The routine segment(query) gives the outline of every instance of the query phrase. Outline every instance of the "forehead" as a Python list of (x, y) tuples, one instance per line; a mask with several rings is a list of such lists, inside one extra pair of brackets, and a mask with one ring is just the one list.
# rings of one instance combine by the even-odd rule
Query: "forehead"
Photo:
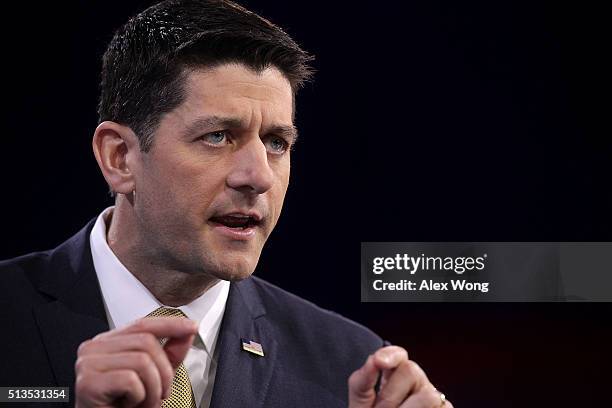
[(260, 72), (256, 72), (241, 64), (224, 64), (213, 68), (188, 70), (184, 86), (184, 100), (179, 109), (185, 115), (198, 115), (205, 114), (210, 115), (239, 117), (243, 119), (249, 119), (244, 116), (257, 116), (262, 121), (286, 122), (291, 123), (292, 119), (293, 99), (290, 83), (278, 69), (270, 67)]

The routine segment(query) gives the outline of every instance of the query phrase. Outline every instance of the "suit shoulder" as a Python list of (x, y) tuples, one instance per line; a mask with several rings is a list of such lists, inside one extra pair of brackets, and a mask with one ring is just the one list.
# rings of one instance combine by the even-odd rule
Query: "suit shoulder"
[(39, 252), (35, 252), (4, 260), (0, 260), (0, 278), (4, 280), (10, 279), (27, 278), (28, 280), (36, 282), (40, 277), (48, 268), (49, 259), (50, 255), (50, 251)]
[(31, 300), (39, 299), (38, 289), (49, 268), (50, 253), (48, 252), (37, 252), (31, 253), (14, 258), (0, 261), (0, 278), (2, 282), (3, 301), (8, 302), (14, 307), (19, 304), (23, 306)]

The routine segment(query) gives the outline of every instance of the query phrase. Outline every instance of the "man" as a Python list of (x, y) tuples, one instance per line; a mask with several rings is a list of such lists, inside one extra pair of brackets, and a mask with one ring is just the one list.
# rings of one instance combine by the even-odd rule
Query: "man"
[(115, 206), (107, 209), (75, 236), (52, 251), (28, 255), (0, 263), (3, 282), (2, 325), (14, 330), (2, 339), (3, 367), (0, 386), (69, 386), (78, 407), (136, 406), (235, 407), (430, 407), (451, 406), (401, 347), (389, 346), (367, 329), (287, 293), (253, 276), (263, 245), (278, 220), (289, 180), (291, 148), (297, 136), (293, 123), (296, 92), (310, 76), (309, 57), (287, 34), (266, 20), (229, 1), (165, 1), (142, 12), (117, 31), (104, 56), (99, 110), (100, 122), (93, 135), (93, 152), (103, 175), (115, 197)]

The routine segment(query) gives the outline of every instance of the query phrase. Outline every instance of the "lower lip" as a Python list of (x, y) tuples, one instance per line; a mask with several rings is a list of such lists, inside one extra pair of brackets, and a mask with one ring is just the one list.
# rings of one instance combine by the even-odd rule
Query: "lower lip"
[(227, 237), (234, 240), (247, 241), (254, 237), (256, 231), (255, 231), (257, 227), (249, 227), (244, 229), (242, 228), (231, 228), (224, 225), (216, 224), (214, 226), (214, 230)]

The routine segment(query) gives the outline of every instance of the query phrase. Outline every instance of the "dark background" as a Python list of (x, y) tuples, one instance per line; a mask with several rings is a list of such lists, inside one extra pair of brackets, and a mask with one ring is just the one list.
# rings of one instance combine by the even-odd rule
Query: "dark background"
[[(587, 3), (471, 1), (418, 2), (310, 2), (243, 1), (284, 28), (316, 56), (317, 79), (299, 95), (297, 124), (302, 136), (293, 158), (292, 179), (283, 216), (263, 255), (257, 274), (295, 293), (364, 324), (392, 342), (403, 346), (458, 407), (607, 406), (612, 307), (608, 304), (360, 304), (359, 257), (360, 241), (612, 241), (612, 192), (608, 178), (612, 150), (607, 79), (610, 35), (603, 8)], [(97, 123), (96, 106), (100, 57), (115, 28), (151, 2), (106, 1), (102, 2), (56, 2), (39, 5), (24, 2), (3, 11), (2, 37), (3, 97), (0, 171), (3, 233), (0, 259), (56, 246), (112, 202), (91, 152), (90, 141)]]

